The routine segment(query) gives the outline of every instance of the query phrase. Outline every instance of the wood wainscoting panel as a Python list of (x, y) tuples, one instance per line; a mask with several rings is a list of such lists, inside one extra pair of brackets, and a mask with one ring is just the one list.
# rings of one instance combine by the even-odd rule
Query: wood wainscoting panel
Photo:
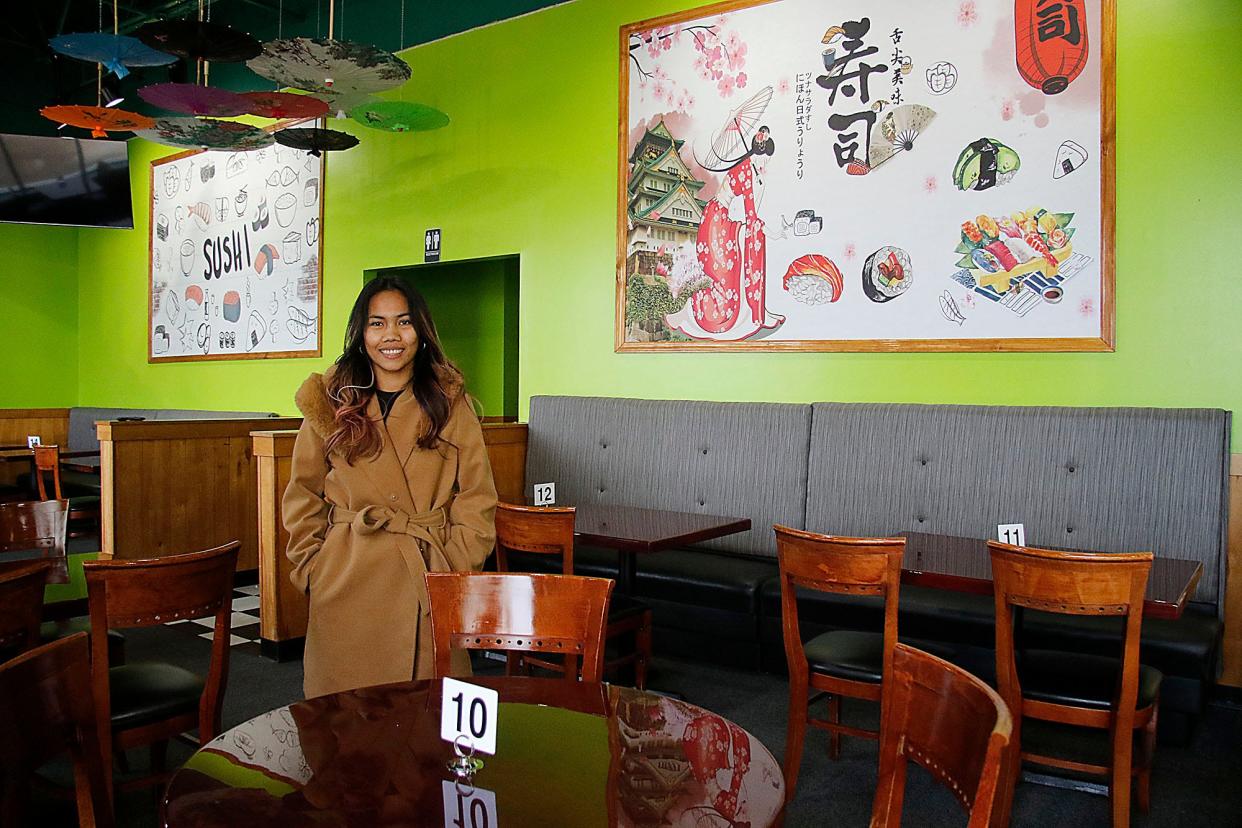
[(1223, 653), (1223, 668), (1221, 683), (1235, 687), (1242, 687), (1242, 454), (1233, 454), (1231, 458), (1230, 475), (1230, 497), (1227, 570), (1225, 587), (1224, 640), (1222, 645)]
[(102, 556), (119, 559), (157, 557), (208, 548), (233, 540), (241, 540), (238, 571), (258, 567), (257, 467), (251, 448), (250, 432), (260, 428), (283, 428), (300, 421), (288, 418), (256, 418), (252, 419), (113, 422), (97, 423), (101, 449)]
[[(29, 435), (39, 436), (43, 445), (58, 445), (67, 450), (69, 408), (33, 408), (29, 409), (0, 409), (0, 446), (25, 446)], [(20, 462), (0, 463), (0, 485), (11, 485), (21, 476), (30, 472), (31, 464)]]

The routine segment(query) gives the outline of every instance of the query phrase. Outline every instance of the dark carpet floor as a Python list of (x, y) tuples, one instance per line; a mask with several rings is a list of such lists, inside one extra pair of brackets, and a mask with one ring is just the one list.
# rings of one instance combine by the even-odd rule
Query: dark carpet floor
[[(1150, 815), (1134, 814), (1134, 826), (1242, 826), (1242, 708), (1218, 702), (1210, 707), (1188, 747), (1160, 746), (1153, 774)], [(648, 683), (736, 721), (761, 740), (779, 761), (783, 752), (787, 704), (787, 685), (781, 676), (725, 670), (698, 663), (659, 658)], [(826, 735), (812, 731), (808, 736), (796, 797), (785, 824), (793, 826), (867, 826), (876, 778), (876, 745), (872, 742), (845, 738), (840, 761), (828, 760)], [(301, 697), (301, 662), (279, 664), (239, 651), (231, 657), (223, 723), (228, 727)], [(1059, 826), (1108, 826), (1110, 817), (1107, 798), (1024, 782), (1016, 793), (1012, 825), (1036, 828)], [(205, 670), (209, 642), (156, 627), (127, 632), (127, 657), (132, 661), (158, 658)], [(965, 819), (954, 799), (914, 765), (908, 779), (904, 826), (965, 825)], [(155, 794), (142, 791), (117, 796), (117, 825), (145, 828), (158, 824)], [(48, 828), (77, 825), (72, 803), (53, 800), (36, 792), (31, 825)], [(864, 703), (844, 701), (844, 715), (848, 721), (874, 726), (876, 712)], [(169, 764), (184, 762), (193, 748), (177, 742), (169, 750)], [(148, 759), (141, 751), (131, 756), (131, 772), (141, 773)], [(51, 767), (51, 774), (68, 782), (67, 767)]]

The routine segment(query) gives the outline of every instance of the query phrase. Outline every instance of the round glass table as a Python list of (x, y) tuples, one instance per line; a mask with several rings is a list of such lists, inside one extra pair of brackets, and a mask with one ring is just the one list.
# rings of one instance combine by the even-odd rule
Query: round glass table
[(232, 728), (200, 748), (172, 778), (161, 807), (161, 823), (169, 828), (343, 826), (461, 826), (465, 828), (508, 826), (767, 826), (774, 823), (784, 802), (784, 783), (779, 765), (763, 744), (733, 722), (697, 706), (658, 695), (610, 685), (528, 677), (475, 677), (468, 681), (498, 690), (497, 753), (487, 757), (470, 784), (457, 783), (446, 765), (454, 755), (453, 745), (440, 740), (441, 681), (418, 681), (367, 688), (311, 699), (271, 711)]

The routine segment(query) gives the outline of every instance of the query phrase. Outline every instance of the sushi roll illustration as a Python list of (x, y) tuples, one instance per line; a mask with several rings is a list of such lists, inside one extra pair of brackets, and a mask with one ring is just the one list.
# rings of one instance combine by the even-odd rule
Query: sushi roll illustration
[(960, 153), (954, 168), (952, 176), (955, 186), (960, 190), (982, 191), (997, 185), (1008, 183), (1020, 168), (1021, 163), (1017, 151), (994, 139), (984, 137), (970, 144)]
[(912, 283), (912, 272), (908, 252), (898, 247), (884, 246), (870, 255), (864, 264), (862, 271), (862, 284), (865, 295), (873, 302), (881, 303), (891, 301), (906, 292)]

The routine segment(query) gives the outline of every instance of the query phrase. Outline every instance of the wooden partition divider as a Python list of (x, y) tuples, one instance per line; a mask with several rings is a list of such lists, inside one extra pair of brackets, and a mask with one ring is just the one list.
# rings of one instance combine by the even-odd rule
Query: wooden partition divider
[[(257, 460), (261, 653), (278, 661), (299, 657), (307, 625), (307, 599), (289, 580), (291, 565), (285, 554), (289, 538), (282, 521), (281, 500), (289, 481), (291, 460), (296, 431), (253, 431), (253, 453)], [(499, 497), (503, 501), (520, 503), (524, 501), (524, 482), (528, 427), (524, 424), (483, 422), (483, 432)]]
[(156, 557), (209, 548), (232, 540), (241, 540), (238, 571), (258, 568), (257, 516), (257, 465), (251, 449), (250, 432), (262, 428), (298, 426), (299, 418), (233, 419), (99, 422), (96, 426), (101, 448), (101, 558), (131, 559)]
[(1230, 460), (1230, 496), (1227, 569), (1224, 591), (1224, 613), (1223, 670), (1220, 683), (1234, 687), (1242, 687), (1242, 454), (1232, 454)]
[[(49, 445), (55, 444), (65, 447), (67, 443), (69, 408), (37, 408), (33, 409), (0, 409), (0, 446), (26, 445), (28, 436), (35, 435), (40, 437), (42, 444)], [(29, 463), (0, 463), (0, 485), (10, 485), (21, 475), (31, 470)]]

